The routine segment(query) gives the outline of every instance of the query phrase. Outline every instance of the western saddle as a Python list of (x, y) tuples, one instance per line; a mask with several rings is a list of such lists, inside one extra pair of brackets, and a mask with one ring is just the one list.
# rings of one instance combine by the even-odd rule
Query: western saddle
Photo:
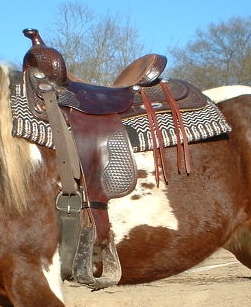
[(62, 183), (62, 191), (58, 197), (56, 203), (59, 214), (59, 223), (62, 233), (60, 252), (62, 260), (62, 275), (63, 279), (75, 278), (78, 282), (83, 283), (95, 289), (104, 288), (119, 281), (121, 274), (119, 262), (109, 225), (107, 206), (109, 199), (129, 194), (135, 188), (137, 177), (136, 168), (129, 140), (121, 119), (145, 113), (148, 117), (153, 139), (154, 147), (153, 153), (156, 161), (156, 178), (158, 184), (160, 160), (163, 167), (163, 173), (167, 181), (161, 132), (158, 127), (156, 112), (168, 111), (172, 113), (178, 141), (178, 164), (179, 170), (184, 160), (187, 171), (190, 171), (188, 148), (185, 131), (179, 109), (196, 109), (206, 104), (206, 100), (197, 89), (188, 83), (180, 80), (174, 80), (164, 81), (159, 78), (166, 66), (167, 60), (165, 56), (154, 54), (148, 54), (138, 59), (124, 69), (116, 79), (111, 87), (98, 86), (84, 83), (68, 74), (63, 57), (57, 50), (47, 47), (36, 29), (24, 29), (23, 34), (32, 40), (32, 46), (24, 57), (23, 65), (29, 108), (35, 117), (50, 122), (57, 158), (59, 173)]

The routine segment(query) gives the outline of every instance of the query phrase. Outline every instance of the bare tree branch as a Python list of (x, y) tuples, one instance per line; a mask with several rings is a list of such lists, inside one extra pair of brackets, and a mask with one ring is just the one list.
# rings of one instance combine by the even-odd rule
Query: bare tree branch
[(137, 30), (132, 27), (129, 18), (124, 16), (107, 14), (103, 16), (99, 16), (89, 9), (88, 7), (77, 2), (73, 3), (71, 2), (59, 6), (57, 17), (53, 27), (53, 32), (51, 33), (50, 44), (60, 51), (63, 55), (67, 64), (68, 70), (75, 75), (82, 78), (87, 82), (105, 85), (112, 83), (113, 81), (123, 68), (138, 57), (141, 56), (144, 49), (143, 45), (139, 43), (139, 38)]
[(174, 64), (169, 73), (174, 77), (185, 79), (203, 89), (224, 85), (237, 84), (251, 85), (251, 24), (251, 18), (232, 17), (228, 22), (222, 22), (218, 25), (212, 24), (209, 25), (208, 31), (197, 30), (195, 39), (189, 41), (184, 48), (169, 48), (169, 55), (174, 58)]

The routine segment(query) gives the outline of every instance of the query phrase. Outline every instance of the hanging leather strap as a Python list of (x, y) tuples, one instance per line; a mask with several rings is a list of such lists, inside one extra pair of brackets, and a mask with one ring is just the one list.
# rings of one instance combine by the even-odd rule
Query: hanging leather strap
[[(101, 277), (95, 278), (92, 271), (93, 265), (93, 258), (96, 236), (96, 228), (95, 221), (90, 208), (87, 193), (86, 185), (74, 140), (68, 128), (57, 102), (57, 97), (50, 84), (40, 84), (42, 86), (43, 96), (55, 146), (59, 173), (62, 185), (62, 191), (58, 196), (56, 202), (58, 213), (59, 226), (62, 234), (60, 242), (59, 251), (61, 259), (61, 276), (63, 280), (74, 277), (79, 283), (83, 283), (94, 289), (99, 289), (117, 284), (121, 277), (121, 269), (112, 232), (110, 232), (110, 238), (108, 246), (102, 251), (103, 272)], [(83, 197), (83, 192), (76, 182), (76, 179), (80, 180), (80, 175), (85, 190), (88, 206), (84, 208)], [(101, 208), (100, 203), (95, 203), (94, 206)], [(102, 209), (107, 210), (106, 206), (102, 205)]]
[(83, 213), (83, 192), (75, 180), (80, 180), (80, 165), (77, 150), (73, 138), (60, 109), (57, 102), (57, 97), (55, 92), (50, 84), (42, 83), (39, 86), (42, 91), (49, 122), (51, 127), (53, 140), (56, 153), (56, 157), (59, 175), (62, 187), (61, 186), (62, 191), (58, 195), (56, 201), (56, 207), (58, 211), (58, 222), (61, 235), (60, 239), (59, 250), (61, 261), (61, 276), (63, 280), (72, 277), (72, 268), (74, 264), (74, 257), (78, 247), (81, 230), (81, 217)]
[(62, 186), (62, 190), (63, 194), (70, 195), (78, 194), (77, 193), (79, 190), (75, 180), (80, 178), (80, 165), (77, 150), (74, 141), (59, 107), (57, 101), (56, 93), (52, 89), (52, 87), (48, 84), (40, 84), (40, 89), (43, 90), (43, 96), (48, 117), (52, 132), (53, 141), (55, 146), (56, 152), (57, 163), (59, 171), (59, 174)]
[[(174, 124), (176, 136), (177, 138), (177, 160), (178, 170), (181, 171), (182, 167), (182, 161), (184, 156), (184, 161), (187, 174), (188, 172), (189, 174), (191, 169), (190, 162), (190, 158), (189, 154), (188, 141), (186, 133), (181, 114), (179, 107), (179, 106), (173, 97), (168, 87), (167, 81), (161, 79), (160, 84), (161, 86), (166, 99), (168, 102), (171, 109), (172, 116)], [(182, 140), (181, 138), (182, 135)]]
[[(164, 143), (161, 131), (160, 131), (158, 123), (156, 114), (153, 108), (150, 100), (147, 94), (147, 92), (144, 88), (140, 88), (139, 91), (142, 97), (143, 102), (147, 113), (150, 130), (151, 135), (153, 144), (153, 152), (155, 167), (155, 175), (157, 186), (159, 186), (160, 171), (159, 168), (159, 162), (160, 160), (160, 164), (163, 174), (165, 180), (168, 181), (168, 177), (167, 173), (166, 168), (165, 158)], [(158, 144), (157, 145), (156, 135), (158, 140)]]
[[(153, 152), (155, 167), (155, 175), (157, 186), (159, 186), (160, 171), (159, 167), (161, 167), (163, 174), (164, 178), (168, 183), (168, 176), (166, 168), (166, 162), (165, 149), (163, 137), (161, 131), (159, 127), (156, 113), (148, 96), (147, 91), (143, 88), (139, 87), (134, 89), (139, 91), (142, 97), (146, 111), (148, 119), (153, 145)], [(190, 161), (188, 145), (188, 141), (185, 129), (180, 111), (179, 106), (173, 97), (168, 87), (167, 81), (161, 80), (160, 83), (163, 92), (165, 96), (166, 100), (169, 104), (173, 120), (175, 132), (177, 140), (177, 163), (178, 171), (180, 172), (182, 168), (183, 161), (184, 161), (187, 174), (190, 173), (191, 166), (190, 165)]]

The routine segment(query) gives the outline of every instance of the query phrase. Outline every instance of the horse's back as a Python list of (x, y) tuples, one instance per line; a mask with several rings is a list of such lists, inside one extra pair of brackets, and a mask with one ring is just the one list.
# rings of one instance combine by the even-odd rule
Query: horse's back
[(251, 88), (250, 86), (240, 85), (230, 85), (228, 86), (223, 86), (210, 89), (203, 91), (203, 94), (210, 98), (210, 99), (216, 103), (221, 103), (219, 102), (225, 101), (229, 99), (236, 98), (242, 95), (250, 95), (251, 93)]

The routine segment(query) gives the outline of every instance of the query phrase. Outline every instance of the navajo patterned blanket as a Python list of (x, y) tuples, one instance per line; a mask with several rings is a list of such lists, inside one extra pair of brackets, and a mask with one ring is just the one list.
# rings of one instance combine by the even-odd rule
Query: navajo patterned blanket
[[(226, 133), (231, 131), (231, 128), (226, 121), (223, 115), (218, 108), (212, 101), (208, 100), (207, 105), (202, 109), (190, 111), (185, 111), (181, 113), (188, 141), (190, 143), (203, 140)], [(139, 116), (141, 117), (130, 118), (123, 120), (123, 123), (127, 129), (134, 152), (153, 150), (153, 144), (147, 116)], [(168, 147), (177, 145), (177, 138), (171, 113), (161, 113), (157, 114), (157, 118), (160, 131), (161, 131), (165, 147)]]
[[(24, 138), (34, 143), (50, 148), (54, 148), (51, 129), (49, 123), (35, 118), (28, 108), (28, 103), (24, 84), (21, 81), (20, 84), (13, 85), (11, 89), (11, 106), (13, 121), (12, 135), (15, 136)], [(229, 132), (231, 128), (226, 121), (224, 117), (217, 107), (213, 102), (209, 101), (205, 108), (199, 110), (182, 112), (182, 116), (189, 143), (195, 142)], [(123, 119), (122, 121), (128, 132), (134, 152), (153, 150), (153, 144), (147, 116), (132, 117), (134, 118)], [(173, 122), (172, 117), (170, 113), (161, 113), (157, 115), (159, 127), (163, 137), (165, 147), (174, 146), (177, 144), (177, 139)]]

